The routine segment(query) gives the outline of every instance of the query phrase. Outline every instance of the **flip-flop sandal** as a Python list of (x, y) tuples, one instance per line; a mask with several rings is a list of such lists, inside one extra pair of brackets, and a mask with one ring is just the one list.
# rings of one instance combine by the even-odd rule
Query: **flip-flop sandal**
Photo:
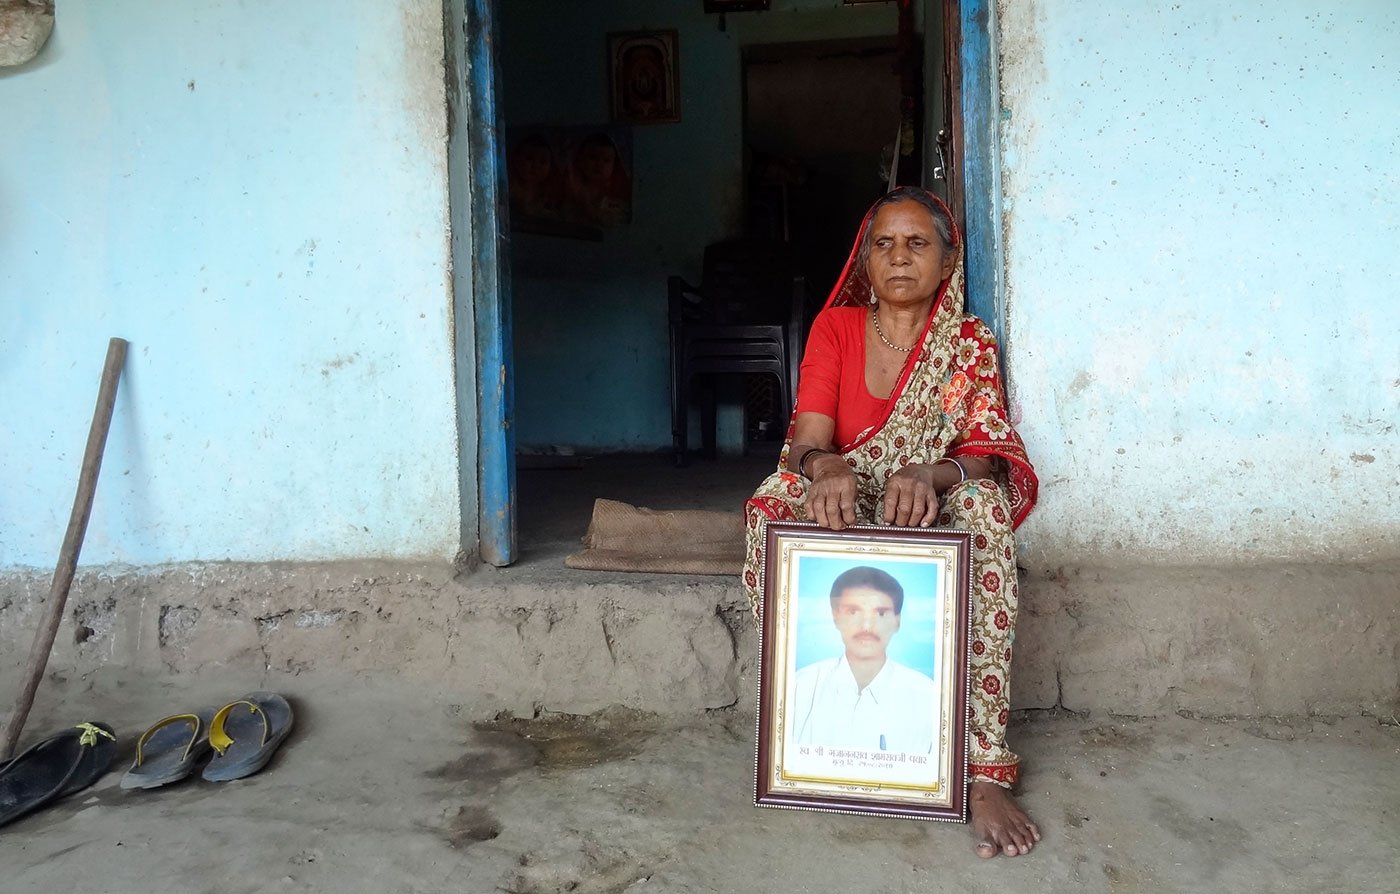
[(111, 727), (105, 724), (85, 722), (34, 744), (0, 768), (0, 826), (18, 819), (62, 797), (90, 786), (107, 771), (116, 753), (116, 737)]
[(203, 778), (210, 781), (228, 781), (252, 775), (264, 767), (291, 730), (294, 717), (291, 706), (282, 696), (271, 692), (252, 692), (220, 709), (211, 720), (209, 738), (215, 754), (203, 772)]
[(200, 760), (210, 751), (209, 730), (215, 710), (208, 709), (199, 712), (172, 715), (158, 721), (144, 732), (137, 742), (134, 763), (119, 782), (121, 789), (150, 789), (182, 780), (191, 774)]

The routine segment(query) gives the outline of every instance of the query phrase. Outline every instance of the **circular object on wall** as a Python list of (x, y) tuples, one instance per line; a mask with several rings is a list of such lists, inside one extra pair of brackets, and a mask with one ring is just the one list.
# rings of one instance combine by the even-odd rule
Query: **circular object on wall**
[(54, 0), (0, 0), (0, 67), (21, 65), (33, 59), (47, 42), (54, 25)]

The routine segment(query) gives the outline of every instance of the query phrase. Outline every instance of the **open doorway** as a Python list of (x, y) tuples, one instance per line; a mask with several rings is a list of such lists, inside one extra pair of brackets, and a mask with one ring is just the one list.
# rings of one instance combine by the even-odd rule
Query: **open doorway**
[[(743, 54), (745, 103), (744, 140), (748, 158), (748, 204), (750, 229), (791, 243), (798, 266), (818, 304), (828, 294), (842, 268), (854, 230), (866, 208), (886, 187), (901, 125), (901, 97), (898, 69), (905, 64), (893, 35), (838, 41), (768, 44), (746, 47)], [(899, 158), (907, 169), (917, 183), (918, 158)]]
[[(700, 3), (655, 8), (597, 0), (492, 3), (502, 31), (498, 47), (504, 152), (543, 130), (563, 148), (576, 135), (609, 134), (618, 177), (631, 182), (626, 212), (587, 233), (509, 231), (502, 243), (509, 256), (516, 400), (513, 427), (520, 452), (520, 543), (526, 561), (541, 530), (576, 544), (584, 526), (558, 527), (559, 512), (538, 502), (566, 491), (583, 500), (582, 477), (607, 465), (617, 490), (592, 494), (627, 501), (629, 484), (694, 502), (707, 493), (735, 505), (720, 481), (729, 467), (738, 492), (758, 481), (777, 458), (776, 439), (744, 456), (756, 413), (745, 413), (752, 390), (736, 379), (719, 408), (719, 465), (698, 461), (688, 470), (672, 469), (667, 277), (700, 280), (706, 246), (754, 234), (791, 243), (797, 270), (806, 278), (809, 312), (819, 307), (842, 265), (862, 211), (885, 186), (887, 155), (912, 97), (914, 155), (901, 157), (900, 182), (925, 182), (923, 97), (943, 67), (922, 65), (943, 22), (943, 3), (915, 3), (903, 36), (899, 3), (833, 7), (829, 0), (796, 0), (770, 12), (706, 16)], [(619, 36), (639, 33), (675, 47), (678, 106), (673, 120), (619, 125), (611, 105), (607, 47)], [(764, 411), (785, 422), (786, 412), (769, 394)], [(767, 436), (780, 439), (782, 424), (769, 424)]]
[[(910, 85), (923, 84), (919, 45), (892, 34), (843, 40), (762, 44), (743, 48), (743, 70), (747, 229), (750, 236), (778, 240), (788, 246), (794, 273), (804, 281), (807, 301), (800, 326), (804, 333), (833, 287), (845, 263), (858, 222), (871, 201), (885, 191), (891, 179), (919, 183), (921, 166), (916, 149), (921, 96), (905, 94)], [(780, 400), (777, 384), (771, 376), (749, 375), (743, 391), (746, 449), (762, 452), (764, 440), (781, 440), (790, 407)], [(900, 141), (906, 125), (911, 139)]]

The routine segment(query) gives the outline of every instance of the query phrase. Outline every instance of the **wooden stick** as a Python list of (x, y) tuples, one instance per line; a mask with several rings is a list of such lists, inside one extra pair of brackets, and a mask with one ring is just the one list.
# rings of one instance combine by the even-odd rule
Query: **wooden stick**
[(118, 384), (128, 344), (124, 339), (112, 338), (109, 343), (96, 406), (88, 438), (71, 515), (50, 589), (46, 616), (36, 634), (29, 658), (21, 691), (0, 739), (0, 759), (8, 759), (13, 753), (32, 705), (60, 625), (93, 505), (97, 480), (113, 413)]

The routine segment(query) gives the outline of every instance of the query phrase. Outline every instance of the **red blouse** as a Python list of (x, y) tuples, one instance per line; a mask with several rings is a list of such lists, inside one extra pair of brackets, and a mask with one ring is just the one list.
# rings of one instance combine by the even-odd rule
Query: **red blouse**
[(835, 419), (834, 443), (838, 449), (850, 444), (861, 432), (883, 420), (893, 395), (882, 398), (872, 395), (866, 385), (865, 319), (869, 308), (844, 306), (827, 308), (816, 317), (809, 335), (800, 371), (796, 412), (815, 412)]

